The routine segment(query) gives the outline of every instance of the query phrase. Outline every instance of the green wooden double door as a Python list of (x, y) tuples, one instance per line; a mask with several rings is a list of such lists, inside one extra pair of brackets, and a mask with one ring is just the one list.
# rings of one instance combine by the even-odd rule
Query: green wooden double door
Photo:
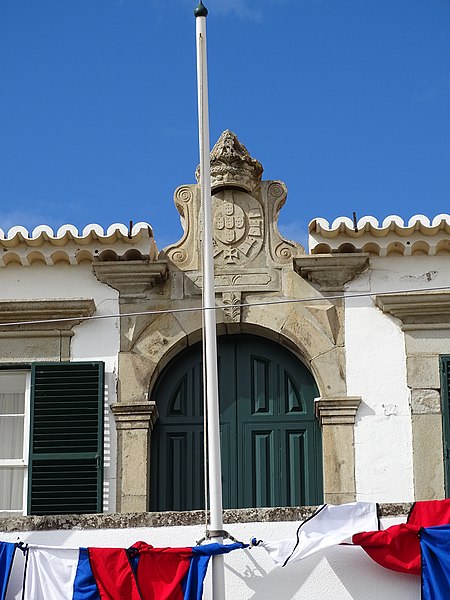
[[(321, 430), (314, 415), (314, 400), (318, 393), (313, 377), (306, 367), (288, 350), (273, 342), (256, 336), (222, 336), (218, 340), (223, 500), (224, 508), (309, 505), (323, 502)], [(203, 406), (201, 344), (186, 350), (175, 357), (162, 373), (152, 393), (152, 398), (158, 404), (159, 418), (152, 433), (151, 488), (150, 510), (188, 510), (204, 508), (203, 423)]]

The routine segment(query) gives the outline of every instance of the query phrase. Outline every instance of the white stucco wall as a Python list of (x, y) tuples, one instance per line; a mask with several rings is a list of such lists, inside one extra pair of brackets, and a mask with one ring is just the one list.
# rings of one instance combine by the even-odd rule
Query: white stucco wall
[[(107, 285), (100, 283), (93, 273), (91, 263), (84, 263), (73, 267), (63, 263), (52, 266), (46, 266), (41, 263), (26, 267), (11, 265), (0, 270), (1, 298), (6, 299), (52, 299), (93, 298), (96, 306), (95, 315), (118, 314), (118, 292)], [(116, 484), (116, 428), (109, 406), (117, 400), (116, 389), (119, 343), (119, 318), (108, 319), (88, 320), (73, 328), (74, 335), (71, 340), (71, 361), (105, 361), (105, 407), (104, 416), (105, 420), (104, 467), (104, 512), (115, 512)]]
[[(284, 568), (276, 567), (265, 550), (257, 547), (250, 550), (237, 550), (225, 556), (226, 597), (240, 600), (420, 600), (420, 577), (392, 572), (374, 563), (360, 547), (340, 546), (319, 553)], [(31, 544), (71, 547), (89, 546), (106, 547), (128, 547), (138, 540), (142, 540), (156, 547), (169, 546), (192, 546), (202, 537), (204, 528), (200, 526), (186, 526), (184, 527), (126, 529), (121, 530), (59, 531), (0, 534), (0, 539), (15, 542), (18, 538)], [(273, 523), (251, 523), (228, 526), (228, 530), (237, 538), (247, 542), (254, 536), (265, 541), (295, 537), (297, 524), (290, 522)], [(7, 600), (20, 600), (21, 574), (20, 568), (14, 572)], [(204, 599), (211, 599), (210, 582), (206, 580)], [(399, 521), (386, 519), (382, 523), (387, 526)]]
[[(355, 456), (357, 499), (385, 502), (413, 501), (413, 467), (410, 395), (406, 378), (406, 356), (403, 332), (397, 320), (384, 314), (375, 305), (371, 296), (357, 298), (348, 297), (345, 301), (345, 336), (347, 379), (347, 388), (349, 396), (362, 396), (362, 402), (357, 415), (355, 429)], [(368, 293), (372, 294), (411, 290), (421, 290), (450, 285), (450, 266), (447, 256), (415, 256), (401, 257), (371, 258), (370, 268), (347, 286), (346, 293)]]

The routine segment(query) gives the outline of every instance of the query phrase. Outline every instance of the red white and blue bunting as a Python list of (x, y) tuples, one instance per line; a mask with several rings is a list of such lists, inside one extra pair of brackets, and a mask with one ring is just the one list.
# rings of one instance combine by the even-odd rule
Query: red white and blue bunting
[[(129, 548), (63, 548), (0, 542), (0, 600), (5, 600), (14, 560), (18, 553), (23, 552), (25, 556), (22, 596), (24, 600), (161, 600), (202, 600), (204, 580), (211, 556), (228, 553), (248, 546), (239, 542), (231, 544), (210, 544), (177, 548), (156, 548), (139, 541)], [(357, 502), (341, 505), (325, 505), (319, 508), (313, 516), (297, 526), (291, 539), (256, 542), (270, 554), (276, 565), (284, 566), (335, 545), (357, 545), (363, 548), (369, 557), (385, 568), (422, 577), (422, 600), (448, 600), (450, 587), (450, 500), (415, 502), (405, 523), (394, 525), (384, 530), (379, 528), (376, 503)]]

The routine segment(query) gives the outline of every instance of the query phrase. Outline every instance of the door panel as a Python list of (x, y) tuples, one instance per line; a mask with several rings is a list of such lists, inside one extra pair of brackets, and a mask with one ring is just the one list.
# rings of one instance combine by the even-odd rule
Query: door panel
[[(223, 500), (224, 507), (284, 506), (321, 503), (322, 499), (322, 458), (320, 429), (314, 414), (314, 399), (318, 394), (313, 378), (304, 365), (286, 349), (273, 342), (254, 336), (223, 336), (218, 340)], [(169, 364), (160, 377), (151, 396), (157, 403), (160, 416), (152, 434), (151, 510), (188, 510), (204, 507), (203, 462), (203, 416), (201, 346), (197, 345), (181, 353)]]

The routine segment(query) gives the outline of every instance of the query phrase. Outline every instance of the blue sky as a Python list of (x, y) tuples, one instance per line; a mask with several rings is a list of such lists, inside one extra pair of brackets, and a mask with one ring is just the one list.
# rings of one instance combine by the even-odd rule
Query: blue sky
[[(288, 200), (280, 215), (281, 230), (289, 237), (304, 242), (307, 225), (312, 218), (374, 214), (379, 219), (394, 213), (406, 219), (419, 212), (431, 217), (450, 210), (450, 0), (204, 0), (209, 10), (208, 26), (211, 144), (229, 127), (264, 166), (264, 178), (284, 180), (289, 190)], [(31, 229), (44, 222), (55, 228), (70, 222), (81, 228), (95, 221), (105, 227), (115, 222), (148, 221), (153, 225), (159, 248), (177, 240), (182, 232), (172, 198), (177, 185), (194, 182), (194, 172), (198, 163), (194, 17), (195, 0), (1, 0), (0, 9), (0, 227), (5, 230), (18, 223)]]

